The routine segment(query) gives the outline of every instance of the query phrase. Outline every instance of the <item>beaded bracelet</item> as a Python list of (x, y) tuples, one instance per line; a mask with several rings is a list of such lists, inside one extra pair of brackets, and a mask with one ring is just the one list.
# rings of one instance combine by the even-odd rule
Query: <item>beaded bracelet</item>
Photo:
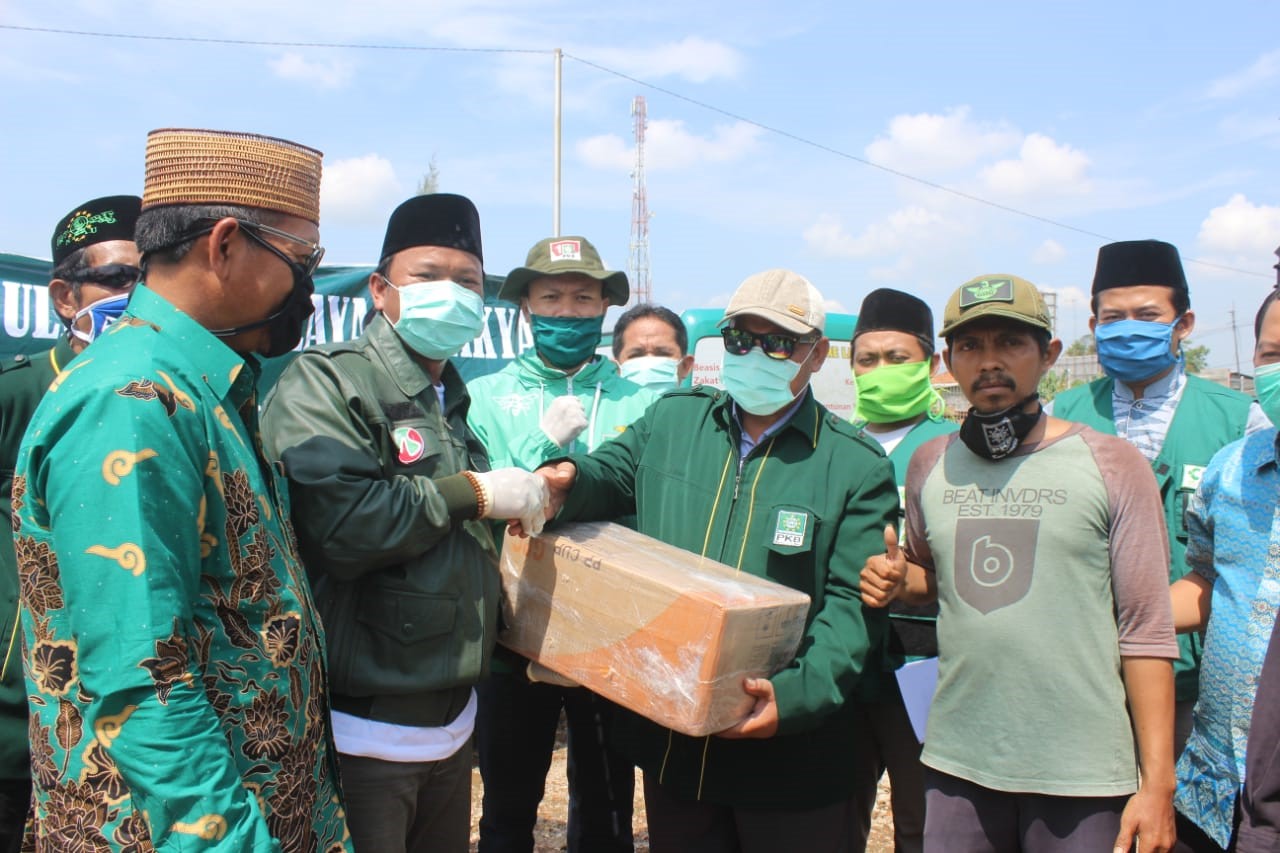
[(472, 472), (464, 470), (463, 475), (472, 487), (477, 499), (477, 510), (476, 519), (482, 519), (487, 517), (489, 508), (489, 500), (486, 491), (476, 475)]

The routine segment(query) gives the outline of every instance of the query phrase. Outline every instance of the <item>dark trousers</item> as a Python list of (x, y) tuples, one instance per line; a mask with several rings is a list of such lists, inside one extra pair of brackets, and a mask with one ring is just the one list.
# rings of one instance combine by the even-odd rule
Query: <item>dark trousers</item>
[(533, 831), (554, 749), (556, 732), (562, 708), (568, 723), (567, 768), (569, 795), (567, 834), (568, 853), (633, 851), (632, 818), (634, 787), (634, 766), (607, 746), (613, 705), (585, 689), (529, 682), (523, 673), (496, 673), (478, 685), (477, 739), (480, 771), (484, 785), (479, 844), (479, 853), (530, 853), (533, 848)]
[(1077, 851), (1111, 851), (1119, 832), (1121, 815), (1129, 797), (1074, 797), (997, 791), (926, 768), (926, 819), (924, 847), (926, 853), (1073, 853)]
[(0, 853), (17, 853), (20, 849), (30, 805), (31, 791), (31, 779), (0, 780)]
[(472, 751), (468, 743), (447, 759), (431, 762), (392, 762), (364, 757), (338, 754), (349, 828), (355, 848), (362, 853), (468, 853), (470, 840), (471, 774)]
[(866, 849), (859, 798), (853, 797), (829, 806), (804, 810), (765, 810), (736, 808), (732, 806), (675, 798), (647, 772), (644, 776), (644, 791), (651, 853), (858, 853)]
[(888, 771), (891, 787), (891, 803), (894, 828), (895, 853), (919, 853), (923, 848), (925, 817), (925, 768), (919, 761), (922, 747), (916, 736), (895, 678), (885, 678), (886, 697), (881, 701), (865, 705), (870, 747), (865, 754), (870, 767), (854, 769), (862, 780), (868, 771), (872, 774), (872, 784), (859, 783), (859, 790), (868, 791), (861, 804), (867, 818), (868, 828), (875, 803), (878, 780), (882, 771)]

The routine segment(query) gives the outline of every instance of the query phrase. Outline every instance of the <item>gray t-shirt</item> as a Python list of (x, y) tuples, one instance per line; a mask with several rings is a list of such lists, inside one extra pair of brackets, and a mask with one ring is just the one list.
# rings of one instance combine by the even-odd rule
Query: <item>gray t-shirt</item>
[(1149, 464), (1129, 443), (1076, 424), (1056, 439), (1020, 448), (1014, 455), (995, 462), (976, 456), (954, 435), (932, 440), (914, 454), (906, 482), (907, 558), (936, 572), (940, 613), (938, 622), (939, 678), (921, 761), (935, 769), (995, 790), (1070, 796), (1117, 796), (1137, 790), (1137, 760), (1121, 670), (1121, 656), (1177, 658), (1167, 580), (1169, 552), (1160, 494)]

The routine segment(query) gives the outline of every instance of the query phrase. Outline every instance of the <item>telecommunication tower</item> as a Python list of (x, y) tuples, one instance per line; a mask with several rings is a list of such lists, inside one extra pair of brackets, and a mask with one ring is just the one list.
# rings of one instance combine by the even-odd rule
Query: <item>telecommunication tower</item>
[(643, 96), (635, 96), (631, 111), (633, 117), (636, 158), (632, 174), (633, 182), (632, 215), (629, 258), (627, 271), (631, 283), (632, 295), (631, 304), (650, 303), (652, 299), (650, 276), (648, 222), (650, 216), (647, 203), (644, 163), (644, 144), (647, 121), (645, 100)]

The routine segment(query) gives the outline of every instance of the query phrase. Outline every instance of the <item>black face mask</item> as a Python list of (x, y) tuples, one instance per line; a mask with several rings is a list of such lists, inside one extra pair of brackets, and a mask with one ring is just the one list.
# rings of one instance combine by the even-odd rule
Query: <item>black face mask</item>
[(1025, 405), (1039, 398), (1038, 392), (1034, 392), (1021, 401), (999, 412), (987, 414), (980, 413), (971, 408), (960, 427), (959, 436), (969, 449), (978, 455), (991, 460), (999, 460), (1011, 454), (1041, 418), (1044, 409), (1038, 405), (1033, 413), (1024, 412)]
[(229, 329), (209, 330), (216, 337), (231, 337), (266, 326), (269, 327), (269, 342), (265, 357), (277, 357), (294, 349), (301, 340), (307, 323), (314, 311), (311, 297), (315, 290), (312, 276), (304, 266), (294, 261), (275, 247), (260, 237), (250, 228), (241, 228), (244, 234), (277, 256), (289, 267), (293, 277), (293, 286), (280, 307), (263, 320)]

